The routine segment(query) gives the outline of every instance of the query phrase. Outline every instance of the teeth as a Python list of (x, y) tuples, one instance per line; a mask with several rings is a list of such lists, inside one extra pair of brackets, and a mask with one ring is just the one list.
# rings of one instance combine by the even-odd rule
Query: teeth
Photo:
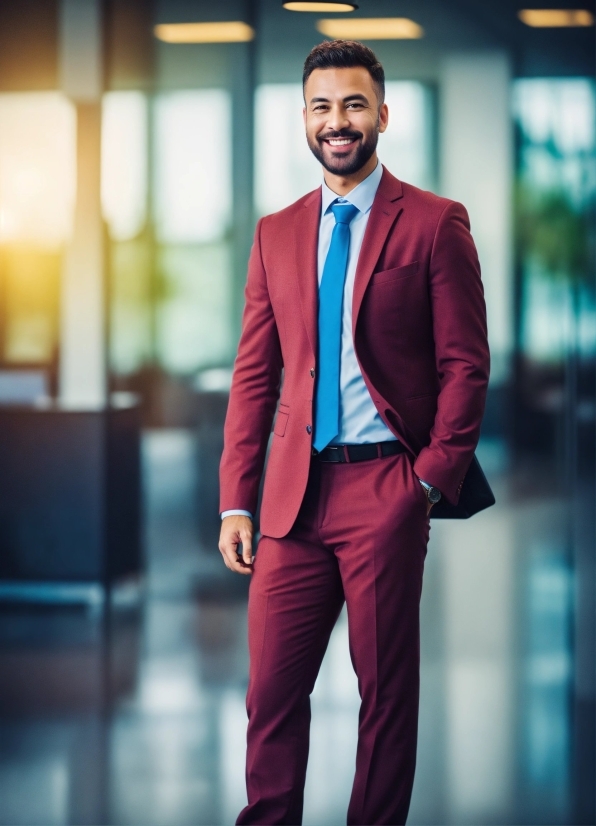
[(349, 139), (345, 138), (347, 139), (329, 139), (329, 141), (330, 145), (335, 146), (347, 145), (351, 143), (353, 139)]

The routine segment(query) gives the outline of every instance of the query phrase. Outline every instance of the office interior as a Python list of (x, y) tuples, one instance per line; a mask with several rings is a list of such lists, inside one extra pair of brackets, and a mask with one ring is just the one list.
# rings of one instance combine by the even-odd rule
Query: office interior
[[(386, 69), (390, 126), (379, 142), (379, 158), (398, 178), (465, 203), (482, 264), (493, 369), (478, 455), (498, 504), (467, 521), (433, 520), (422, 601), (421, 694), (418, 765), (409, 824), (593, 824), (595, 820), (595, 570), (596, 286), (595, 280), (596, 104), (593, 3), (575, 0), (539, 9), (511, 0), (360, 0), (356, 11), (293, 11), (273, 0), (4, 0), (0, 11), (0, 824), (173, 826), (230, 824), (244, 803), (247, 580), (225, 570), (216, 546), (219, 524), (217, 471), (232, 365), (239, 334), (247, 258), (257, 217), (276, 211), (320, 184), (321, 171), (306, 147), (301, 118), (301, 63), (314, 44), (345, 33), (372, 46)], [(344, 822), (354, 765), (359, 697), (348, 653), (346, 616), (340, 617), (312, 697), (313, 719), (304, 824), (334, 826)], [(181, 28), (186, 22), (228, 26)]]

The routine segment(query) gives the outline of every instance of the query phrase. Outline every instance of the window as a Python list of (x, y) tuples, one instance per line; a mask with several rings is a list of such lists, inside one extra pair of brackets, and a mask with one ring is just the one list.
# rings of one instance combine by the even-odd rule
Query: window
[(179, 373), (190, 373), (202, 367), (226, 363), (232, 358), (231, 309), (231, 252), (228, 237), (231, 221), (231, 116), (229, 94), (222, 89), (175, 91), (160, 95), (156, 98), (153, 123), (155, 146), (153, 169), (155, 190), (154, 213), (157, 244), (157, 353), (160, 364), (167, 370)]

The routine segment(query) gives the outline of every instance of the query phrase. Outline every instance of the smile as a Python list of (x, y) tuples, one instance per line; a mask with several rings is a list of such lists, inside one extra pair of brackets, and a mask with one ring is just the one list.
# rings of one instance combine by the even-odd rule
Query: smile
[(342, 138), (340, 139), (327, 139), (327, 143), (332, 146), (345, 146), (355, 142), (355, 138)]

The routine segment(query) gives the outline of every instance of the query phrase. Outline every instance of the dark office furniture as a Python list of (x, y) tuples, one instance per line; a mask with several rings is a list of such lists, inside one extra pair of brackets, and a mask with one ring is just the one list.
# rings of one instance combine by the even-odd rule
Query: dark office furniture
[(72, 409), (53, 401), (37, 406), (0, 406), (0, 583), (97, 583), (108, 586), (118, 579), (141, 572), (143, 566), (141, 520), (140, 423), (139, 407), (133, 397), (115, 394), (108, 408)]

